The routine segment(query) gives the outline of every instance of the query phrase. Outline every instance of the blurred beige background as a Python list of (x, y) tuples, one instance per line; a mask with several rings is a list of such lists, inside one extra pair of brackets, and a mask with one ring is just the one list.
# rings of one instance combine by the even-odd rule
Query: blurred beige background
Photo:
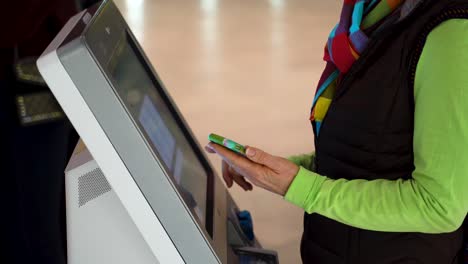
[[(313, 151), (313, 137), (308, 118), (309, 109), (318, 79), (323, 66), (322, 55), (324, 44), (330, 29), (337, 21), (342, 1), (284, 0), (116, 0), (127, 21), (201, 144), (206, 144), (208, 134), (214, 132), (224, 135), (244, 144), (256, 146), (277, 155), (285, 156)], [(252, 211), (256, 234), (264, 247), (278, 250), (281, 263), (300, 263), (299, 245), (302, 228), (302, 210), (286, 202), (282, 198), (259, 189), (246, 193), (236, 187), (230, 191), (241, 208)], [(211, 160), (220, 173), (220, 160), (212, 155)]]

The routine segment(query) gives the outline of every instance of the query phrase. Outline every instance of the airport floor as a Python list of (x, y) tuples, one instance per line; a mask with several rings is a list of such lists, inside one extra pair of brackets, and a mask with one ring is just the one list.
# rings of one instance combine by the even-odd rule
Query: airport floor
[[(173, 97), (201, 145), (206, 145), (208, 133), (214, 132), (227, 136), (241, 143), (258, 147), (276, 155), (285, 156), (313, 151), (313, 136), (308, 118), (309, 110), (315, 88), (323, 66), (322, 55), (324, 44), (330, 29), (337, 21), (342, 1), (279, 0), (115, 0), (169, 92)], [(299, 246), (302, 229), (302, 211), (279, 197), (257, 188), (252, 192), (244, 192), (239, 188), (234, 188), (230, 191), (241, 208), (252, 211), (256, 234), (263, 246), (279, 251), (281, 263), (293, 264), (300, 263)], [(210, 156), (212, 163), (220, 174), (220, 159)]]

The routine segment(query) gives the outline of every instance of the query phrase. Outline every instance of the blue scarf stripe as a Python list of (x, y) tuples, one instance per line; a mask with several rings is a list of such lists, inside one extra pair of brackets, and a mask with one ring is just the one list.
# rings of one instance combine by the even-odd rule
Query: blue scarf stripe
[(360, 30), (360, 24), (361, 26), (364, 11), (364, 7), (365, 1), (363, 0), (357, 2), (354, 8), (352, 16), (352, 24), (350, 28), (350, 34), (352, 34)]
[(336, 35), (336, 31), (338, 27), (338, 23), (333, 29), (330, 34), (329, 39), (328, 44), (327, 44), (330, 57), (333, 62), (332, 44), (332, 41)]
[(321, 121), (315, 121), (316, 126), (316, 130), (317, 136), (319, 135), (321, 126)]

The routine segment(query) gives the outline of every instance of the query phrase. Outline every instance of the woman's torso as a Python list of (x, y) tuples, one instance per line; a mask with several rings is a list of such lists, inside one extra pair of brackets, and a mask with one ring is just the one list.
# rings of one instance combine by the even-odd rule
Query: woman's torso
[[(425, 38), (429, 32), (443, 21), (453, 18), (468, 18), (468, 1), (426, 0), (406, 18), (383, 29), (375, 34), (368, 49), (341, 82), (321, 128), (320, 137), (316, 138), (316, 163), (317, 173), (333, 178), (360, 179), (372, 180), (377, 179), (409, 179), (414, 168), (413, 158), (414, 99), (413, 94), (413, 84), (417, 63)], [(304, 231), (301, 248), (301, 255), (305, 263), (380, 263), (454, 263), (462, 242), (462, 230), (447, 234), (434, 235), (415, 233), (394, 233), (369, 231), (351, 227), (315, 214), (306, 215), (304, 221)]]

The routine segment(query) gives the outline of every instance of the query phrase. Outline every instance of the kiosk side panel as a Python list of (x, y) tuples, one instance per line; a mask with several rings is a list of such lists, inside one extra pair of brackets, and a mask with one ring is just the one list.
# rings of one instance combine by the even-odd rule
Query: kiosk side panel
[[(102, 168), (113, 188), (149, 243), (156, 250), (161, 250), (161, 243), (174, 243), (186, 263), (220, 263), (190, 214), (162, 169), (162, 167), (156, 160), (143, 138), (125, 110), (112, 88), (86, 47), (79, 41), (72, 44), (61, 50), (61, 61), (87, 104), (92, 111), (106, 138), (115, 150), (121, 161), (122, 166), (126, 166), (125, 170), (129, 172), (128, 176), (135, 181), (132, 185), (138, 188), (139, 194), (144, 193), (145, 203), (127, 203), (126, 201), (131, 194), (127, 190), (128, 186), (116, 184), (113, 167), (117, 165), (105, 161), (103, 156), (110, 155), (104, 151), (108, 148), (100, 148), (87, 142), (91, 152)], [(146, 225), (150, 226), (152, 221), (160, 222), (172, 241), (158, 241), (158, 237), (148, 237), (146, 228), (140, 228)], [(141, 209), (149, 204), (157, 219), (149, 218), (141, 215)], [(173, 261), (169, 263), (177, 263)]]
[[(137, 225), (144, 236), (156, 257), (163, 263), (184, 263), (182, 259), (154, 214), (148, 206), (142, 207), (146, 202), (134, 182), (130, 181), (131, 177), (119, 157), (117, 153), (108, 139), (91, 111), (60, 61), (57, 53), (55, 49), (59, 47), (50, 46), (47, 54), (43, 55), (38, 61), (39, 70), (72, 123), (79, 133), (82, 138), (90, 145), (94, 145), (92, 153), (95, 158), (103, 167), (106, 174), (112, 175), (111, 184), (118, 192), (129, 213), (134, 216), (134, 220)], [(54, 45), (60, 45), (59, 42)], [(140, 205), (140, 207), (134, 205)]]

